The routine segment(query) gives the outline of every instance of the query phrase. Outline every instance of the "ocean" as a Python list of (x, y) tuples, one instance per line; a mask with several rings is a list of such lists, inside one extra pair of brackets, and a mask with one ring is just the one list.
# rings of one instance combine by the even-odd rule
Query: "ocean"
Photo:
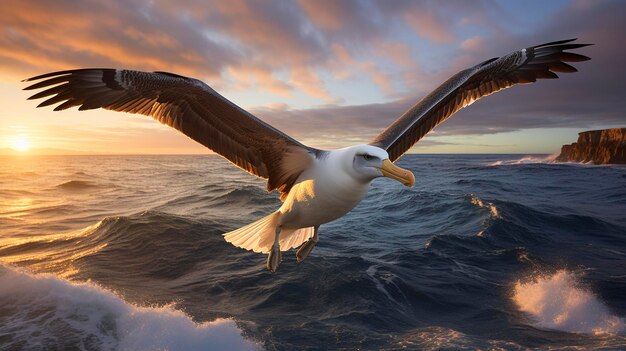
[(626, 350), (626, 167), (552, 163), (547, 155), (406, 155), (398, 163), (414, 172), (417, 185), (410, 189), (388, 179), (376, 179), (364, 201), (347, 216), (321, 227), (319, 244), (304, 262), (297, 264), (294, 251), (283, 253), (283, 261), (276, 273), (265, 271), (266, 256), (239, 249), (223, 241), (222, 234), (267, 215), (281, 205), (276, 193), (266, 193), (264, 181), (249, 175), (216, 156), (0, 156), (0, 350), (546, 350)]

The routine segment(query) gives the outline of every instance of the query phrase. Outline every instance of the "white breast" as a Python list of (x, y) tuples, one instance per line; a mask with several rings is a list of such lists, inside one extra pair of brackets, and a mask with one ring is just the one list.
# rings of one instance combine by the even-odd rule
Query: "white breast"
[(318, 160), (307, 170), (301, 175), (296, 183), (291, 189), (280, 210), (284, 215), (282, 220), (284, 228), (300, 228), (320, 225), (334, 220), (343, 216), (355, 207), (365, 195), (369, 187), (369, 183), (359, 182), (352, 178), (343, 169), (342, 160), (331, 152), (330, 156)]

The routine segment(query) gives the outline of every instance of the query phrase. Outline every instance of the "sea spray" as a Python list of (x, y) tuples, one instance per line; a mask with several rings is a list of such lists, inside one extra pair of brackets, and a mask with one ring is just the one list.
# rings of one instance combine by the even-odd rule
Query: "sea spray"
[(548, 164), (555, 163), (555, 160), (559, 153), (554, 153), (556, 154), (552, 154), (545, 156), (538, 156), (526, 155), (521, 158), (517, 159), (499, 160), (492, 162), (488, 163), (487, 166), (494, 166), (513, 165), (536, 164)]
[(47, 274), (33, 275), (0, 265), (0, 304), (4, 322), (0, 324), (0, 333), (4, 345), (10, 349), (36, 349), (52, 345), (61, 348), (74, 348), (79, 345), (81, 349), (118, 350), (253, 350), (261, 348), (251, 342), (242, 338), (241, 333), (232, 320), (221, 319), (211, 322), (195, 323), (184, 313), (169, 306), (159, 307), (139, 307), (128, 304), (113, 293), (90, 283), (72, 283)]
[(519, 281), (515, 283), (513, 300), (519, 309), (532, 317), (537, 328), (554, 329), (568, 332), (602, 334), (607, 333), (618, 333), (624, 330), (624, 320), (611, 314), (608, 308), (591, 292), (581, 286), (575, 274), (566, 270), (560, 270), (553, 274), (536, 277), (527, 282)]

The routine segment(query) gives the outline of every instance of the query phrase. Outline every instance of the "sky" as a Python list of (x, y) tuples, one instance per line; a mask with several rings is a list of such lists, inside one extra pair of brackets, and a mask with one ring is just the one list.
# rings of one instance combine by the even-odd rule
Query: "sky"
[(36, 108), (37, 102), (25, 100), (33, 93), (20, 90), (27, 85), (20, 80), (52, 71), (92, 67), (126, 68), (147, 71), (167, 71), (201, 79), (233, 102), (309, 146), (328, 150), (369, 141), (400, 115), (454, 73), (493, 57), (498, 57), (518, 49), (560, 39), (579, 38), (580, 42), (596, 44), (576, 51), (593, 59), (576, 64), (579, 73), (561, 75), (561, 79), (514, 87), (485, 98), (463, 110), (431, 132), (411, 150), (417, 153), (555, 153), (561, 145), (575, 141), (578, 131), (626, 126), (624, 103), (626, 96), (626, 1), (504, 1), (455, 1), (281, 0), (273, 1), (247, 0), (209, 1), (181, 0), (149, 1), (127, 0), (95, 1), (5, 1), (0, 15), (0, 149), (43, 153), (168, 154), (193, 154), (210, 152), (184, 135), (145, 116), (101, 110), (53, 112), (51, 108)]

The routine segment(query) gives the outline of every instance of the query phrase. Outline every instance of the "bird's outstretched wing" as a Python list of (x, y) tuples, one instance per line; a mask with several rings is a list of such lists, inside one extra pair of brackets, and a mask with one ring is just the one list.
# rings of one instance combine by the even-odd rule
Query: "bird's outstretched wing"
[(518, 84), (531, 83), (539, 79), (550, 79), (559, 78), (555, 72), (571, 73), (578, 70), (564, 62), (573, 62), (590, 60), (585, 56), (564, 51), (591, 45), (571, 43), (574, 39), (548, 43), (523, 49), (499, 58), (493, 58), (468, 69), (462, 71), (453, 76), (407, 111), (369, 143), (387, 150), (392, 161), (399, 158), (430, 131), (462, 108), (483, 97)]
[(279, 189), (282, 198), (289, 190), (301, 172), (310, 164), (318, 150), (307, 147), (227, 100), (201, 81), (165, 72), (152, 73), (128, 70), (104, 69), (79, 69), (50, 73), (30, 78), (24, 81), (40, 81), (25, 88), (29, 90), (48, 88), (28, 98), (35, 99), (49, 97), (37, 107), (61, 103), (53, 109), (59, 111), (75, 106), (82, 110), (101, 108), (118, 111), (148, 115), (180, 131), (253, 175), (268, 179), (268, 191)]

